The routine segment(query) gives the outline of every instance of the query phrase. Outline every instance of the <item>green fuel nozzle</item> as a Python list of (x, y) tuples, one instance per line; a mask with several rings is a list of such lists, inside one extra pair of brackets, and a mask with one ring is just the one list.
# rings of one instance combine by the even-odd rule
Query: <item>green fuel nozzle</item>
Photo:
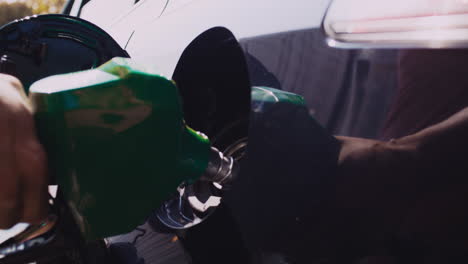
[(36, 82), (29, 89), (36, 117), (39, 136), (47, 151), (52, 175), (81, 230), (87, 238), (105, 237), (130, 231), (139, 224), (156, 208), (160, 206), (181, 186), (194, 186), (197, 181), (225, 181), (230, 178), (235, 170), (234, 163), (211, 146), (207, 137), (201, 133), (193, 130), (184, 123), (182, 103), (175, 83), (123, 58), (115, 58), (98, 68), (80, 72), (51, 76)]

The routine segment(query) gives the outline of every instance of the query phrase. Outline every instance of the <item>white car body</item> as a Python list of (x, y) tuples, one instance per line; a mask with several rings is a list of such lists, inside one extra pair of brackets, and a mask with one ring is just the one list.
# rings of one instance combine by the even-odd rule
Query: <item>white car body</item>
[[(373, 88), (378, 85), (376, 80), (360, 84), (352, 83), (357, 80), (350, 75), (356, 70), (349, 69), (358, 61), (375, 61), (378, 68), (395, 68), (395, 57), (393, 51), (366, 51), (352, 52), (328, 47), (320, 25), (331, 0), (294, 0), (290, 1), (270, 0), (142, 0), (138, 1), (132, 0), (74, 0), (74, 4), (69, 9), (69, 13), (92, 22), (103, 28), (124, 48), (134, 60), (150, 66), (160, 74), (170, 78), (184, 48), (198, 35), (208, 29), (217, 26), (223, 26), (232, 31), (241, 44), (246, 54), (251, 57), (278, 80), (278, 85), (251, 80), (254, 85), (271, 86), (300, 94), (304, 97), (316, 119), (333, 133), (370, 137), (376, 137), (394, 90), (383, 87)], [(386, 85), (393, 88), (397, 79), (393, 72), (378, 72), (370, 78), (386, 78)], [(356, 89), (368, 90), (363, 97), (355, 97)], [(368, 114), (362, 114), (372, 111), (372, 122), (367, 122)], [(366, 66), (365, 71), (374, 71)], [(360, 126), (354, 125), (361, 119)]]
[(126, 49), (133, 59), (148, 64), (157, 64), (158, 70), (162, 75), (171, 76), (181, 52), (194, 38), (204, 31), (215, 26), (222, 26), (228, 28), (239, 39), (290, 31), (309, 29), (319, 27), (329, 0), (296, 0), (292, 1), (270, 0), (239, 0), (235, 1), (217, 0), (142, 0), (133, 5), (134, 0), (94, 0), (83, 6), (80, 17), (96, 24), (108, 32), (120, 45)]

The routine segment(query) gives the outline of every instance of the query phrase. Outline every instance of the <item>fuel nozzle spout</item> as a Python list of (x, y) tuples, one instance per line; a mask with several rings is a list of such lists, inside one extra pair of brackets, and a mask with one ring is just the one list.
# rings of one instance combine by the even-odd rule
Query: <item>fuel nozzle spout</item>
[(220, 205), (224, 191), (228, 190), (232, 183), (236, 178), (238, 174), (239, 168), (238, 162), (230, 156), (226, 156), (216, 148), (211, 147), (210, 157), (207, 168), (204, 173), (196, 182), (189, 184), (185, 182), (180, 185), (173, 197), (165, 202), (150, 218), (150, 222), (157, 226), (161, 223), (166, 226), (173, 229), (184, 229), (189, 228), (200, 223), (211, 215), (216, 209)]
[(237, 176), (238, 172), (238, 165), (236, 161), (230, 156), (226, 156), (216, 148), (211, 147), (210, 154), (210, 158), (209, 162), (204, 174), (200, 178), (201, 181), (212, 182), (221, 186), (224, 190), (228, 188), (232, 182)]

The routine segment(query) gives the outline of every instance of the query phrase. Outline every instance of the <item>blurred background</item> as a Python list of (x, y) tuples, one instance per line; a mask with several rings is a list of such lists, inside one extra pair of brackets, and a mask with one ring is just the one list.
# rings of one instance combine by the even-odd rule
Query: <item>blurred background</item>
[(54, 13), (60, 13), (64, 4), (67, 0), (0, 0), (0, 26), (5, 24), (13, 20), (27, 16), (35, 14)]

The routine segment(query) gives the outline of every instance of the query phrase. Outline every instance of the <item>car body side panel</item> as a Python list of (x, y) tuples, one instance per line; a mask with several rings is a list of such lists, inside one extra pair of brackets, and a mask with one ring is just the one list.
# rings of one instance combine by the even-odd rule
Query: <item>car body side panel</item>
[[(345, 135), (362, 136), (374, 138), (378, 136), (379, 130), (391, 101), (396, 83), (395, 68), (395, 51), (354, 51), (333, 49), (326, 45), (325, 38), (318, 26), (329, 0), (313, 1), (297, 0), (288, 2), (261, 0), (252, 1), (244, 0), (235, 1), (189, 0), (142, 0), (128, 11), (121, 13), (118, 21), (108, 22), (107, 29), (129, 53), (134, 59), (152, 67), (158, 72), (170, 78), (182, 52), (194, 38), (207, 29), (216, 26), (224, 26), (231, 30), (239, 40), (248, 57), (252, 57), (264, 68), (261, 74), (270, 73), (270, 82), (254, 82), (259, 74), (251, 71), (251, 81), (256, 85), (263, 85), (298, 93), (304, 96), (312, 114), (330, 132)], [(82, 12), (88, 20), (101, 19), (90, 13)], [(101, 2), (109, 0), (92, 0), (88, 5), (93, 2)]]
[[(88, 2), (82, 9), (80, 17), (96, 24), (108, 32), (121, 46), (125, 48), (135, 29), (151, 22), (158, 18), (162, 13), (166, 5), (166, 0), (143, 0), (134, 5), (134, 0), (97, 0)], [(102, 12), (102, 10), (106, 10), (108, 12)]]
[(124, 41), (125, 37), (119, 37), (117, 30), (117, 25), (110, 27), (110, 33), (122, 46), (126, 46), (127, 50), (134, 59), (145, 63), (154, 64), (163, 75), (171, 76), (182, 51), (194, 38), (204, 31), (215, 26), (222, 26), (231, 30), (238, 39), (256, 36), (317, 27), (320, 23), (322, 15), (327, 5), (328, 0), (313, 1), (305, 0), (288, 1), (274, 0), (258, 0), (254, 1), (244, 0), (230, 1), (208, 0), (194, 0), (181, 3), (176, 7), (169, 2), (168, 9), (159, 17), (154, 14), (152, 20), (135, 26), (135, 31), (130, 40)]

